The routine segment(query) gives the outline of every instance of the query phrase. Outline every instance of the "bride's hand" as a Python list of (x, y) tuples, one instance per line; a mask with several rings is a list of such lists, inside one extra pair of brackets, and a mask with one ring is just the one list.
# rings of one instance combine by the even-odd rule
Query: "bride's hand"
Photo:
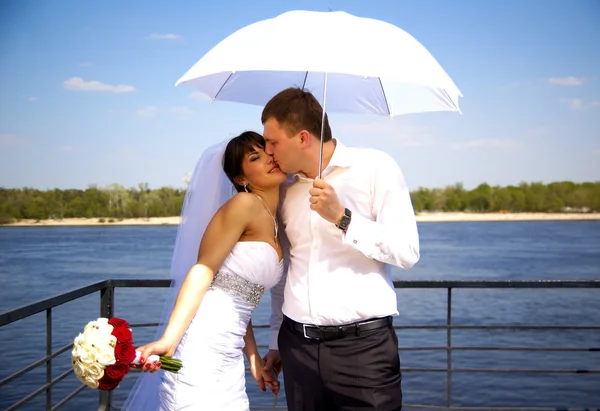
[(136, 350), (140, 353), (140, 361), (141, 365), (135, 366), (145, 372), (150, 372), (152, 373), (157, 371), (160, 369), (161, 363), (158, 361), (149, 362), (148, 359), (151, 355), (158, 355), (173, 356), (174, 352), (174, 348), (167, 342), (161, 339), (137, 348)]
[(274, 395), (278, 394), (280, 390), (280, 383), (277, 376), (271, 371), (265, 371), (264, 366), (260, 368), (260, 370), (261, 374), (264, 381), (265, 385), (269, 387)]
[(259, 355), (254, 356), (255, 360), (250, 364), (250, 370), (253, 377), (257, 383), (260, 390), (264, 392), (266, 391), (266, 387), (269, 387), (273, 394), (278, 394), (280, 388), (280, 384), (276, 376), (271, 372), (264, 370), (264, 365)]

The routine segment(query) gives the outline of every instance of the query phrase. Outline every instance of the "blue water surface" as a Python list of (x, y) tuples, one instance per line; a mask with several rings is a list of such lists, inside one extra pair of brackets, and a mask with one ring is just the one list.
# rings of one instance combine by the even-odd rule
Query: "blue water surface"
[[(176, 231), (174, 226), (103, 226), (95, 227), (0, 227), (0, 311), (5, 311), (109, 278), (146, 279), (167, 278)], [(421, 239), (421, 261), (410, 271), (393, 270), (394, 279), (413, 280), (479, 280), (600, 279), (600, 221), (546, 222), (524, 222), (422, 223), (419, 227)], [(452, 321), (458, 325), (600, 325), (600, 289), (532, 290), (503, 289), (499, 290), (455, 289), (452, 296)], [(600, 373), (476, 373), (454, 372), (451, 388), (454, 406), (568, 407), (600, 408)], [(526, 369), (600, 370), (600, 351), (465, 351), (452, 352), (452, 367), (459, 369)], [(600, 348), (600, 331), (530, 331), (454, 330), (451, 344), (460, 347), (553, 347)], [(43, 313), (0, 328), (0, 379), (45, 356), (46, 322)], [(397, 289), (399, 314), (395, 325), (444, 325), (446, 321), (447, 291), (443, 289)], [(447, 366), (446, 351), (412, 351), (412, 347), (446, 347), (446, 329), (433, 330), (400, 330), (401, 361), (404, 369), (441, 369)], [(99, 316), (99, 297), (98, 293), (53, 309), (53, 351), (69, 344), (87, 322)], [(118, 289), (116, 293), (116, 315), (135, 323), (157, 321), (160, 317), (165, 289)], [(448, 383), (445, 372), (403, 372), (405, 403), (445, 405)], [(45, 368), (41, 367), (0, 388), (0, 409), (6, 408), (45, 383)], [(93, 410), (98, 392), (87, 389), (60, 409), (71, 410)], [(53, 403), (57, 402), (81, 385), (72, 374), (54, 386)], [(274, 397), (259, 391), (251, 377), (247, 375), (247, 388), (253, 405), (272, 405)], [(269, 296), (267, 292), (253, 317), (254, 324), (267, 324), (269, 314)], [(136, 377), (132, 372), (114, 393), (116, 405), (123, 402)], [(68, 351), (53, 362), (54, 378), (70, 368), (70, 356)], [(134, 329), (136, 344), (146, 343), (154, 337), (153, 329)], [(21, 409), (30, 410), (44, 409), (45, 398), (43, 394)], [(257, 330), (258, 343), (267, 344), (267, 330)], [(283, 392), (277, 402), (285, 404)]]

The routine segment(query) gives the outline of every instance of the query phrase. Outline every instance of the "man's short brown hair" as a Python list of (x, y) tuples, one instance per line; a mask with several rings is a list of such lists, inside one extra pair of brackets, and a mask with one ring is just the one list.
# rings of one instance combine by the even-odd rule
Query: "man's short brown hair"
[[(322, 112), (322, 107), (315, 97), (309, 92), (299, 88), (292, 87), (284, 90), (275, 95), (266, 105), (263, 110), (261, 120), (263, 125), (268, 119), (273, 118), (284, 127), (286, 127), (292, 135), (296, 134), (302, 130), (306, 130), (320, 139), (321, 134)], [(324, 120), (324, 125), (323, 142), (331, 141), (332, 135), (327, 113)]]

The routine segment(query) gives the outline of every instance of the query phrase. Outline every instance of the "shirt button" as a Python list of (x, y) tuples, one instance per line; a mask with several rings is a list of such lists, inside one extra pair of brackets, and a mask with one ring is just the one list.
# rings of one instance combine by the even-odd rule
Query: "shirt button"
[(318, 249), (318, 245), (314, 244), (316, 245), (313, 245), (313, 249), (317, 250)]

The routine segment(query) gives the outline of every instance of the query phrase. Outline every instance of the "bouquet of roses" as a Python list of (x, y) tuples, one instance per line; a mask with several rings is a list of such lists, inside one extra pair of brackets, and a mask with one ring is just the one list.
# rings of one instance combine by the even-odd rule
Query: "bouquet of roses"
[[(127, 321), (114, 317), (109, 319), (101, 318), (90, 322), (85, 326), (84, 331), (75, 338), (72, 353), (72, 363), (75, 374), (79, 380), (90, 388), (110, 391), (116, 388), (129, 371), (132, 365), (140, 365), (140, 353), (134, 349), (132, 332)], [(178, 372), (182, 365), (181, 360), (169, 357), (152, 355), (148, 360), (162, 362), (161, 369), (174, 373)]]

